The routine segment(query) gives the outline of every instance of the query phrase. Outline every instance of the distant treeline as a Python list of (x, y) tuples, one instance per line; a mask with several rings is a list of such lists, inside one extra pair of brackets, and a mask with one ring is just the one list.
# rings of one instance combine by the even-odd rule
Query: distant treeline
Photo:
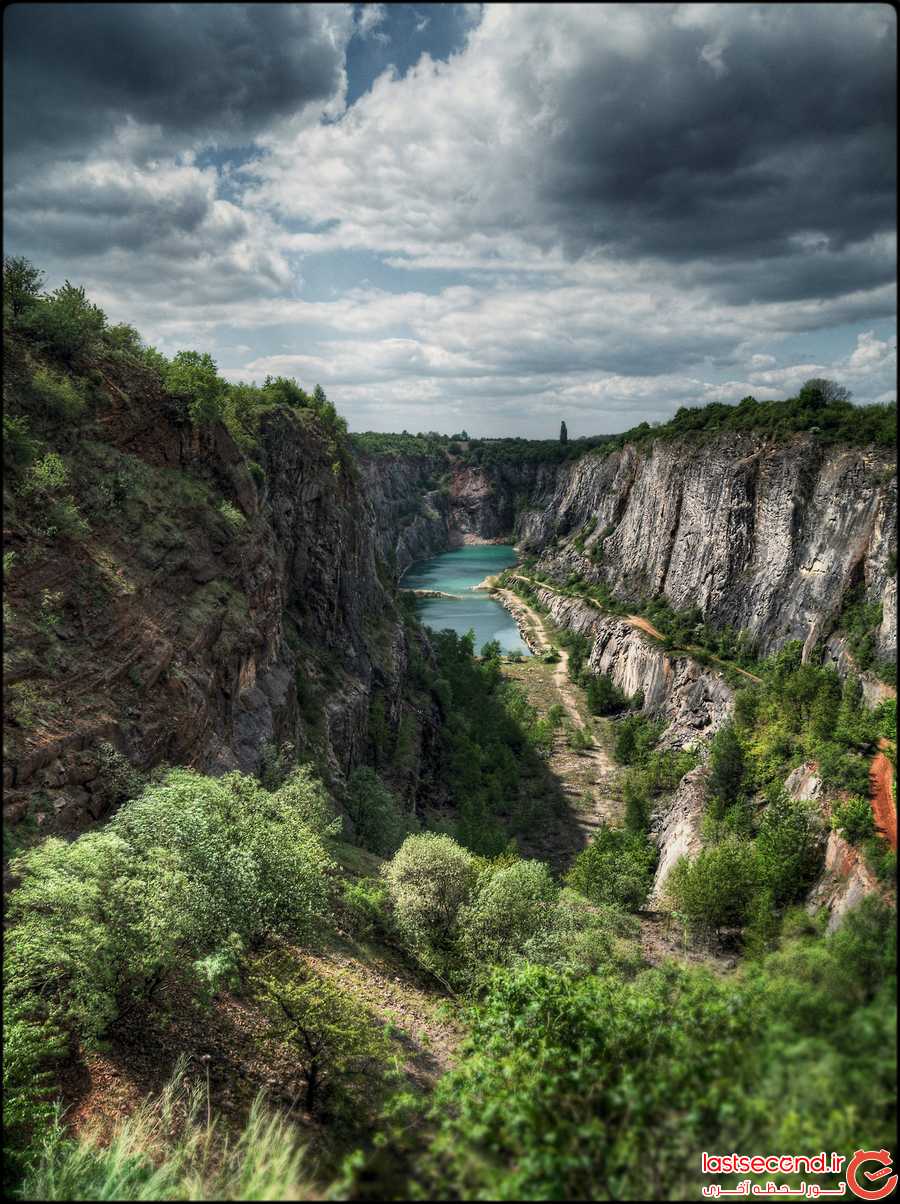
[(465, 463), (490, 464), (507, 461), (558, 462), (576, 459), (588, 453), (605, 454), (631, 443), (641, 444), (653, 440), (670, 440), (685, 436), (696, 438), (726, 432), (763, 434), (779, 440), (803, 432), (824, 443), (843, 443), (855, 446), (893, 446), (897, 438), (897, 402), (859, 406), (853, 405), (848, 391), (833, 381), (819, 378), (807, 381), (793, 399), (759, 401), (750, 395), (735, 405), (713, 403), (699, 407), (681, 407), (666, 424), (642, 423), (620, 434), (590, 436), (561, 443), (558, 439), (536, 440), (521, 438), (462, 439), (433, 432), (393, 434), (368, 431), (350, 436), (358, 452), (369, 455), (450, 453)]

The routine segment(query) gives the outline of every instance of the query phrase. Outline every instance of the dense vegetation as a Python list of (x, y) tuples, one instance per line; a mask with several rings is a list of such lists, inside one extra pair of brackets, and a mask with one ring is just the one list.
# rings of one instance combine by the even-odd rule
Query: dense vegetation
[[(103, 311), (87, 299), (84, 288), (67, 283), (52, 292), (42, 291), (43, 274), (23, 258), (9, 258), (4, 261), (4, 340), (7, 372), (20, 388), (9, 391), (4, 404), (4, 464), (18, 470), (41, 463), (42, 440), (35, 433), (47, 424), (73, 423), (115, 391), (116, 367), (168, 396), (172, 415), (202, 425), (222, 420), (242, 450), (254, 461), (260, 424), (265, 414), (282, 405), (315, 418), (331, 436), (336, 467), (351, 465), (346, 448), (346, 424), (318, 384), (309, 394), (292, 379), (268, 376), (262, 384), (231, 384), (221, 377), (210, 354), (181, 349), (170, 359), (145, 342), (134, 328), (124, 323), (110, 325)], [(45, 490), (61, 486), (57, 476), (39, 486)]]

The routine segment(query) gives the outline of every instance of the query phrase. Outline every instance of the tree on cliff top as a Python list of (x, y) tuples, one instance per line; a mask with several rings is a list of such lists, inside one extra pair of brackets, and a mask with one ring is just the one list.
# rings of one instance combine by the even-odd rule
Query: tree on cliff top
[(560, 444), (566, 444), (568, 440), (567, 429), (565, 421), (562, 420), (560, 430)]

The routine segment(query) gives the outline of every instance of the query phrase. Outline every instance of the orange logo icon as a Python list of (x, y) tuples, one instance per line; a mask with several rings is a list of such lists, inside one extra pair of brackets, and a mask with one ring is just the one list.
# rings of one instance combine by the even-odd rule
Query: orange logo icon
[[(890, 1174), (892, 1167), (892, 1156), (885, 1148), (878, 1151), (856, 1151), (847, 1167), (846, 1178), (847, 1184), (855, 1195), (866, 1200), (882, 1200), (894, 1192), (898, 1183), (898, 1174)], [(870, 1161), (880, 1163), (882, 1170), (862, 1171), (862, 1177), (871, 1182), (884, 1179), (889, 1176), (879, 1187), (872, 1189), (861, 1186), (856, 1176), (861, 1164)]]

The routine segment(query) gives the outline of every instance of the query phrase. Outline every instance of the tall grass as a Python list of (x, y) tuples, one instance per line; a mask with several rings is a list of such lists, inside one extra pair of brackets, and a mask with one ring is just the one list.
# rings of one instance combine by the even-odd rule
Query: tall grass
[(23, 1185), (21, 1195), (26, 1200), (150, 1201), (155, 1200), (300, 1200), (314, 1198), (316, 1193), (302, 1174), (305, 1151), (297, 1142), (296, 1131), (284, 1118), (266, 1111), (262, 1094), (255, 1098), (245, 1125), (236, 1140), (230, 1139), (208, 1115), (206, 1091), (185, 1083), (186, 1060), (177, 1062), (170, 1081), (158, 1096), (149, 1098), (118, 1126), (106, 1145), (97, 1126), (72, 1141), (57, 1122)]

